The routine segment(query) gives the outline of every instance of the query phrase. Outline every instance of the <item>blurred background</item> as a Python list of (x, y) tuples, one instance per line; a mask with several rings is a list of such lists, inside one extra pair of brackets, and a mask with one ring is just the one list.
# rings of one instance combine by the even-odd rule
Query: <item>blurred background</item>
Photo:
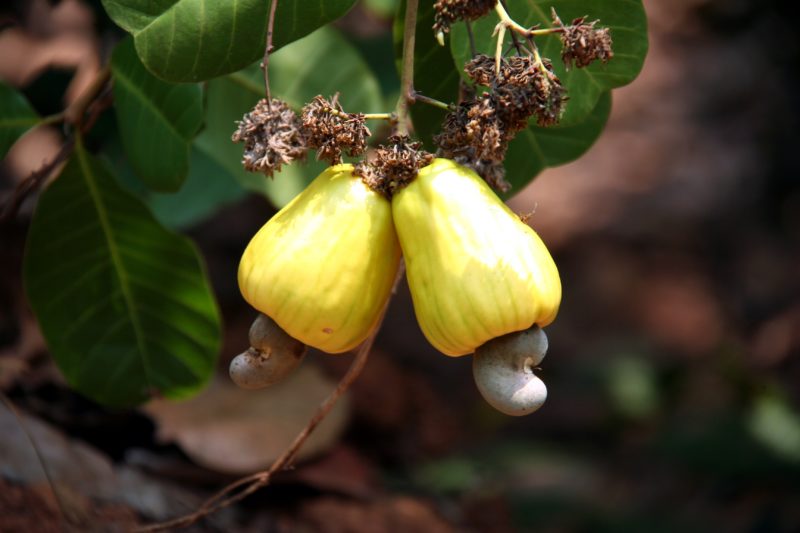
[[(551, 345), (540, 374), (550, 390), (548, 401), (538, 413), (519, 419), (503, 416), (486, 405), (473, 385), (470, 358), (446, 358), (429, 346), (415, 323), (407, 287), (400, 287), (364, 374), (308, 447), (296, 469), (277, 477), (270, 487), (193, 527), (199, 531), (493, 531), (683, 531), (800, 532), (800, 115), (796, 3), (752, 0), (646, 0), (651, 46), (642, 74), (631, 85), (614, 91), (612, 117), (597, 144), (577, 162), (546, 171), (509, 203), (519, 212), (535, 211), (529, 222), (546, 241), (560, 268), (565, 295), (558, 320), (547, 329)], [(269, 464), (291, 440), (352, 360), (312, 352), (294, 382), (257, 397), (231, 388), (224, 373), (230, 359), (245, 348), (253, 311), (241, 300), (235, 283), (238, 257), (252, 234), (275, 210), (253, 195), (237, 200), (188, 230), (206, 259), (226, 326), (219, 380), (197, 399), (178, 406), (156, 401), (139, 410), (109, 411), (69, 391), (51, 360), (24, 297), (19, 270), (33, 203), (0, 229), (0, 389), (9, 401), (0, 410), (0, 531), (61, 531), (65, 521), (95, 530), (120, 529), (189, 512), (224, 483)], [(15, 1), (0, 8), (0, 78), (21, 90), (42, 115), (59, 111), (89, 82), (120, 33), (104, 15), (99, 0)], [(361, 4), (336, 25), (377, 69), (388, 102), (397, 97), (390, 36), (394, 0), (370, 0)], [(7, 199), (15, 184), (59, 150), (59, 130), (41, 127), (25, 136), (0, 166), (0, 194)]]

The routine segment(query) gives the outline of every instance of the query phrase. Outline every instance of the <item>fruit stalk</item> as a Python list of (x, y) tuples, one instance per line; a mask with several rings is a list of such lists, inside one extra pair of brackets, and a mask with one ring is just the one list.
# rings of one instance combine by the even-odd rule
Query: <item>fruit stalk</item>
[(413, 87), (414, 83), (414, 57), (417, 13), (418, 9), (418, 0), (407, 0), (405, 13), (400, 93), (395, 112), (397, 119), (394, 132), (398, 135), (409, 135), (410, 117), (409, 106), (413, 101), (414, 92)]

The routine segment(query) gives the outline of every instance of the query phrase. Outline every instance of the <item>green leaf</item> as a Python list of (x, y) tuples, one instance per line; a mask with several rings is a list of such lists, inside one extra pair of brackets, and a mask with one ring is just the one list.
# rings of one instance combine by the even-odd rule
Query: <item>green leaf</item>
[[(205, 80), (242, 69), (263, 55), (265, 45), (270, 0), (103, 0), (103, 5), (114, 22), (134, 35), (137, 53), (147, 68), (157, 76), (169, 81), (196, 81)], [(302, 37), (345, 14), (356, 0), (281, 0), (277, 7), (274, 30), (273, 45), (278, 48)]]
[[(552, 6), (566, 25), (579, 16), (588, 15), (588, 21), (599, 20), (598, 26), (609, 27), (613, 43), (614, 58), (606, 64), (596, 62), (585, 68), (574, 68), (568, 71), (561, 59), (561, 42), (557, 34), (535, 38), (542, 56), (552, 59), (555, 71), (568, 91), (569, 99), (561, 123), (565, 125), (579, 123), (594, 109), (601, 94), (608, 90), (630, 83), (641, 70), (648, 47), (647, 20), (641, 0), (596, 0), (589, 2), (582, 0), (527, 0), (523, 2), (509, 2), (509, 15), (525, 27), (539, 24), (543, 27), (551, 27), (550, 10)], [(491, 14), (472, 24), (472, 28), (478, 52), (494, 56), (496, 41), (491, 36), (499, 17)], [(462, 65), (472, 58), (465, 23), (456, 23), (451, 30), (451, 48), (457, 64)], [(510, 37), (506, 35), (506, 47), (510, 46)]]
[(161, 81), (146, 70), (135, 53), (132, 38), (121, 42), (114, 51), (111, 64), (114, 87), (115, 108), (123, 146), (136, 173), (148, 187), (158, 191), (176, 191), (181, 187), (189, 168), (189, 153), (191, 141), (202, 124), (202, 89), (197, 85), (183, 84), (177, 85)]
[(147, 188), (135, 174), (122, 146), (118, 128), (114, 125), (110, 132), (103, 140), (101, 158), (105, 164), (115, 170), (114, 176), (124, 189), (141, 199), (149, 208), (158, 222), (168, 228), (180, 230), (188, 228), (208, 218), (224, 205), (232, 203), (242, 198), (247, 192), (226, 170), (219, 167), (216, 162), (210, 159), (194, 145), (191, 147), (189, 173), (180, 190), (174, 193), (159, 193)]
[(41, 195), (29, 232), (24, 264), (26, 292), (53, 356), (68, 382), (83, 394), (99, 402), (115, 406), (138, 404), (155, 394), (181, 399), (198, 390), (211, 377), (220, 345), (220, 317), (200, 260), (192, 242), (161, 227), (140, 200), (122, 190), (109, 172), (99, 161), (87, 154), (80, 142), (60, 177)]
[[(356, 50), (334, 28), (323, 28), (309, 36), (282, 49), (271, 58), (270, 69), (273, 96), (283, 98), (296, 110), (318, 94), (329, 96), (340, 91), (340, 101), (346, 111), (358, 111), (368, 113), (382, 111), (381, 93), (376, 79)], [(325, 167), (325, 163), (314, 161), (311, 154), (308, 163), (285, 166), (273, 179), (257, 174), (246, 172), (241, 165), (243, 145), (232, 143), (231, 137), (236, 121), (252, 108), (259, 99), (264, 97), (263, 74), (256, 64), (244, 70), (208, 83), (206, 128), (194, 143), (197, 148), (247, 188), (265, 194), (278, 207), (285, 204), (305, 188)]]
[(392, 16), (396, 11), (399, 0), (364, 0), (364, 5), (367, 10), (381, 17), (388, 18)]
[(182, 188), (177, 193), (150, 193), (146, 199), (147, 204), (161, 223), (170, 228), (181, 229), (191, 226), (207, 218), (223, 206), (234, 202), (244, 197), (248, 192), (211, 158), (197, 146), (193, 146), (190, 157), (190, 169), (188, 177)]
[(605, 126), (611, 110), (611, 96), (609, 91), (602, 94), (591, 114), (578, 124), (557, 126), (544, 128), (533, 125), (517, 134), (510, 144), (505, 161), (507, 172), (506, 178), (512, 185), (509, 196), (521, 190), (545, 168), (564, 164), (576, 159), (586, 152), (597, 139)]
[[(447, 48), (439, 45), (435, 39), (432, 29), (434, 21), (433, 2), (426, 2), (419, 6), (417, 22), (414, 61), (414, 87), (419, 93), (446, 103), (455, 103), (458, 97), (459, 75), (450, 52)], [(446, 114), (444, 110), (422, 103), (418, 103), (410, 107), (416, 136), (423, 141), (427, 150), (434, 150), (433, 135), (440, 131), (442, 122)], [(402, 68), (402, 51), (404, 24), (405, 2), (400, 1), (394, 26), (395, 58), (399, 73)]]
[(21, 136), (38, 123), (40, 119), (23, 95), (8, 85), (0, 81), (0, 159), (4, 158), (11, 147)]

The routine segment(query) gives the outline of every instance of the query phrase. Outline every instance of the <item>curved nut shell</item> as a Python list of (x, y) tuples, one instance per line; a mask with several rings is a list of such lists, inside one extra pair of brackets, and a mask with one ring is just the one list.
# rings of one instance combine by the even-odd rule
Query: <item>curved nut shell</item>
[(393, 216), (406, 262), (408, 279), (417, 318), (423, 332), (432, 345), (445, 354), (455, 356), (468, 354), (489, 340), (511, 332), (527, 329), (533, 325), (546, 326), (554, 320), (561, 300), (561, 284), (555, 263), (538, 235), (505, 205), (478, 175), (450, 160), (437, 159), (420, 171), (416, 180), (396, 194), (392, 201)]
[(359, 178), (352, 175), (352, 165), (338, 165), (326, 169), (308, 187), (267, 222), (251, 240), (241, 259), (238, 276), (240, 290), (248, 303), (271, 318), (292, 337), (328, 353), (342, 353), (355, 347), (365, 339), (373, 328), (388, 297), (399, 265), (400, 253), (388, 200), (368, 188)]

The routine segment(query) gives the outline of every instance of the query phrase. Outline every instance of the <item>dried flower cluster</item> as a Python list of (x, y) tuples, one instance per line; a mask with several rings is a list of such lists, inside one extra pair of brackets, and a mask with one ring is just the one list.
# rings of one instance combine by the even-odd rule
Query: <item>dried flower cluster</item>
[(586, 17), (575, 18), (571, 25), (565, 26), (553, 8), (552, 13), (554, 26), (562, 29), (561, 37), (562, 45), (562, 59), (568, 69), (573, 66), (580, 68), (585, 67), (597, 60), (607, 63), (613, 56), (611, 35), (609, 28), (594, 28), (599, 21), (596, 20), (590, 23), (585, 23)]
[(558, 122), (566, 101), (566, 91), (553, 71), (552, 64), (549, 60), (543, 59), (541, 64), (537, 63), (532, 56), (513, 56), (501, 60), (499, 76), (497, 75), (494, 58), (484, 55), (478, 55), (465, 65), (465, 71), (476, 84), (488, 87), (506, 129), (514, 133), (526, 127), (528, 118), (535, 115), (540, 126), (549, 126)]
[(343, 151), (350, 156), (360, 156), (366, 150), (367, 140), (371, 133), (365, 124), (365, 116), (360, 113), (345, 113), (338, 101), (338, 93), (330, 101), (318, 95), (303, 108), (301, 116), (302, 125), (308, 146), (317, 150), (317, 158), (333, 164), (340, 163)]
[(528, 118), (535, 116), (539, 125), (546, 126), (557, 123), (563, 110), (566, 99), (566, 92), (552, 70), (552, 64), (545, 59), (540, 65), (530, 56), (515, 56), (502, 60), (498, 75), (494, 59), (485, 55), (478, 55), (465, 66), (466, 73), (476, 84), (488, 87), (489, 91), (461, 103), (456, 110), (447, 115), (443, 124), (442, 133), (435, 138), (440, 154), (471, 167), (496, 189), (506, 191), (511, 186), (504, 180), (504, 169), (502, 164), (509, 144), (517, 132), (528, 127)]
[(455, 22), (460, 20), (469, 21), (473, 21), (486, 15), (495, 7), (497, 0), (438, 0), (434, 2), (435, 18), (435, 23), (433, 27), (435, 34), (444, 34), (449, 33), (450, 26)]
[(270, 177), (284, 165), (304, 158), (306, 153), (306, 144), (299, 119), (286, 103), (274, 97), (269, 104), (266, 99), (260, 100), (253, 109), (237, 122), (237, 129), (232, 136), (234, 142), (244, 142), (243, 166), (250, 172), (261, 172)]
[(395, 135), (388, 138), (387, 143), (379, 146), (374, 152), (371, 159), (359, 162), (355, 167), (354, 174), (360, 176), (369, 187), (389, 198), (399, 189), (410, 183), (416, 176), (419, 169), (429, 164), (433, 159), (433, 155), (421, 149), (422, 144), (418, 142), (410, 142), (409, 136)]

